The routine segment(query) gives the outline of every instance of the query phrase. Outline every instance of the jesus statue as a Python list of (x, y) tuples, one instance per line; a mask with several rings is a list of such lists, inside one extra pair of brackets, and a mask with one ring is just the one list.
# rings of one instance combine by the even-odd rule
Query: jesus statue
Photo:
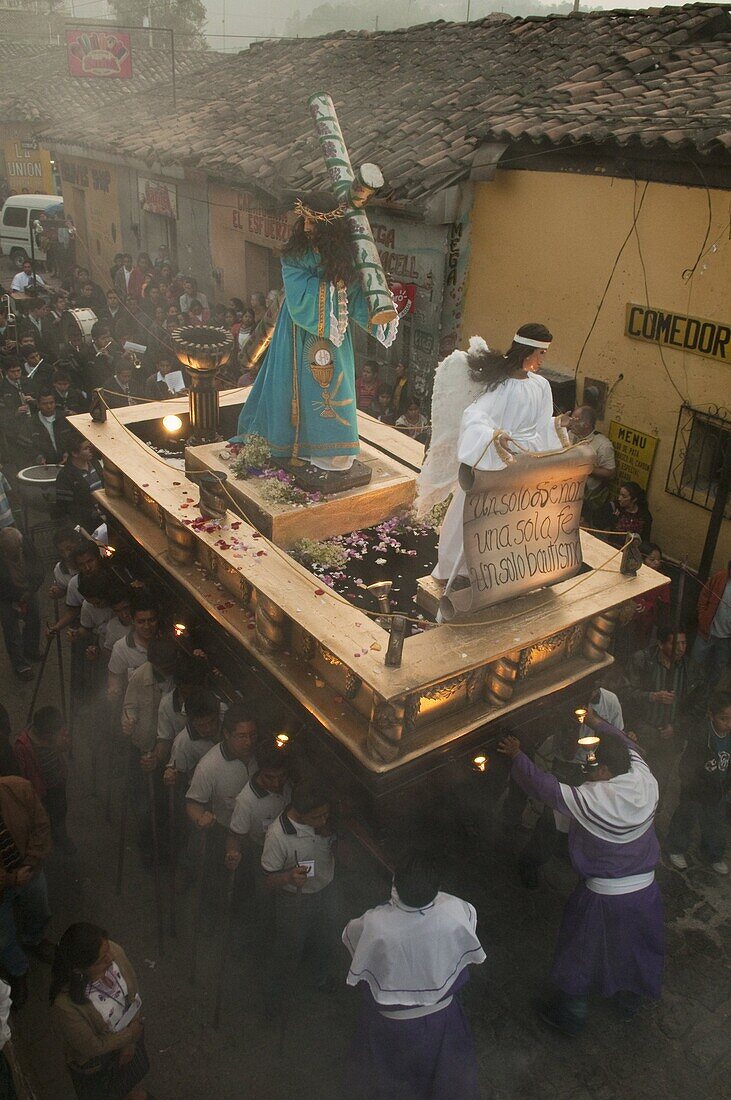
[(234, 441), (242, 442), (254, 434), (267, 439), (272, 456), (286, 461), (301, 460), (325, 471), (348, 471), (359, 452), (354, 359), (351, 327), (354, 322), (375, 336), (387, 348), (395, 338), (399, 319), (383, 325), (370, 324), (367, 302), (356, 270), (354, 240), (345, 207), (329, 194), (317, 192), (298, 200), (294, 208), (298, 216), (282, 257), (284, 298), (271, 342), (251, 392), (241, 412)]

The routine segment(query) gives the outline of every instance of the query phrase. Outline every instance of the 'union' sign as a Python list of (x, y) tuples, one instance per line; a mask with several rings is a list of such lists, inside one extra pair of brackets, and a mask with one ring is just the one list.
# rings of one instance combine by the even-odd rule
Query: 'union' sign
[(682, 351), (686, 351), (721, 362), (731, 364), (731, 326), (707, 319), (690, 317), (670, 311), (627, 303), (625, 335), (635, 339), (656, 343)]

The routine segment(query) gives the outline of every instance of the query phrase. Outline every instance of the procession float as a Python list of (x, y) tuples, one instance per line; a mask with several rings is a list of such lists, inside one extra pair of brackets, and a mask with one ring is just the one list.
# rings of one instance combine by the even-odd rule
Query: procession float
[[(189, 328), (175, 333), (176, 351), (191, 381), (188, 397), (109, 410), (99, 394), (90, 412), (71, 419), (104, 459), (104, 487), (98, 502), (108, 518), (111, 545), (131, 547), (141, 570), (172, 597), (181, 632), (194, 629), (214, 663), (242, 695), (265, 692), (284, 736), (308, 738), (308, 753), (378, 821), (439, 794), (460, 768), (489, 772), (493, 745), (508, 728), (533, 741), (548, 735), (554, 715), (585, 706), (593, 685), (612, 662), (609, 649), (620, 606), (668, 581), (638, 562), (632, 546), (613, 547), (579, 527), (584, 484), (593, 458), (584, 446), (510, 450), (510, 443), (492, 431), (482, 454), (458, 463), (453, 425), (454, 483), (437, 477), (443, 436), (426, 457), (421, 443), (355, 408), (349, 326), (357, 322), (386, 344), (397, 318), (363, 205), (383, 180), (374, 164), (353, 173), (330, 97), (319, 94), (310, 103), (335, 198), (332, 204), (298, 202), (301, 226), (308, 236), (285, 262), (285, 300), (266, 316), (244, 351), (248, 362), (261, 364), (254, 387), (218, 389), (217, 378), (231, 351), (231, 336), (221, 329)], [(430, 508), (435, 483), (451, 492), (449, 527), (460, 539), (459, 559), (440, 580), (439, 504)], [(328, 278), (324, 232), (343, 226), (353, 240), (353, 282)], [(442, 364), (435, 388), (435, 423), (445, 385), (456, 382)], [(516, 334), (531, 353), (548, 345)], [(271, 404), (274, 394), (284, 404), (282, 418)], [(489, 445), (500, 460), (484, 461)]]

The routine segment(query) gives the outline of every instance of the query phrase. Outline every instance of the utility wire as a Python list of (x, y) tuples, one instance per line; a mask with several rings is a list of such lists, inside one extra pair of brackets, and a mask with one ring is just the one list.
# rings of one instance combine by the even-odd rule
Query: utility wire
[(597, 323), (615, 273), (622, 255), (635, 229), (636, 223), (644, 203), (649, 184), (648, 180), (643, 190), (639, 206), (635, 209), (632, 223), (622, 243), (613, 263), (612, 267), (593, 319), (583, 343), (578, 357), (573, 379), (576, 380), (583, 355), (587, 345)]

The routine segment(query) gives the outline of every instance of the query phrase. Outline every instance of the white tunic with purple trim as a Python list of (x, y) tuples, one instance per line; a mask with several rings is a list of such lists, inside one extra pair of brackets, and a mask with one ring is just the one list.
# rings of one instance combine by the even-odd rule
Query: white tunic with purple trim
[(660, 996), (664, 958), (664, 935), (662, 903), (654, 872), (661, 853), (653, 825), (658, 796), (656, 780), (632, 743), (618, 729), (602, 723), (599, 734), (620, 736), (630, 750), (631, 771), (612, 779), (572, 787), (539, 770), (522, 752), (513, 761), (512, 776), (525, 792), (570, 818), (569, 851), (572, 864), (582, 880), (566, 903), (551, 973), (555, 985), (568, 995), (585, 995), (594, 987), (606, 997), (625, 990), (653, 998)]

